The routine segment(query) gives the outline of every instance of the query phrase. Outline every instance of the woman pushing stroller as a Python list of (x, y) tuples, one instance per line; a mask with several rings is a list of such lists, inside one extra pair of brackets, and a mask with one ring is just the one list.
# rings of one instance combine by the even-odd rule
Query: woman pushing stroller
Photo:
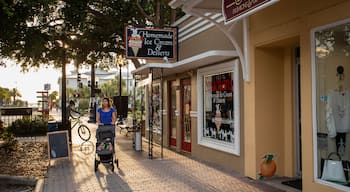
[[(114, 171), (113, 161), (114, 159), (114, 151), (115, 153), (114, 146), (115, 132), (116, 112), (115, 110), (112, 106), (111, 102), (109, 98), (103, 98), (101, 105), (101, 108), (98, 109), (98, 113), (97, 114), (96, 119), (98, 126), (97, 130), (96, 131), (96, 137), (97, 141), (96, 146), (96, 151), (97, 157), (95, 157), (95, 171), (97, 170), (99, 162), (100, 163), (108, 163), (112, 165), (112, 171)], [(118, 166), (118, 159), (115, 159), (116, 164), (117, 162), (117, 168)]]
[(101, 104), (101, 108), (98, 109), (98, 112), (96, 118), (98, 125), (115, 125), (115, 123), (117, 119), (116, 111), (115, 110), (112, 106), (111, 101), (109, 98), (105, 97), (105, 99), (104, 97)]

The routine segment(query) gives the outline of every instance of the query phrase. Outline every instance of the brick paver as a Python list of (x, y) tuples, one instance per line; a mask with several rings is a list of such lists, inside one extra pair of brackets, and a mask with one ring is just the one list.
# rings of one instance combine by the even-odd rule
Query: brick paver
[[(206, 191), (211, 192), (223, 191), (252, 192), (269, 191), (267, 192), (281, 191), (265, 184), (263, 182), (251, 180), (231, 171), (213, 166), (182, 155), (164, 148), (164, 154), (163, 159), (159, 158), (159, 148), (155, 147), (154, 152), (156, 157), (152, 160), (147, 157), (148, 147), (147, 143), (143, 142), (143, 152), (137, 152), (132, 149), (132, 136), (127, 137), (117, 131), (116, 144), (116, 155), (119, 160), (119, 168), (112, 172), (109, 166), (100, 164), (97, 172), (94, 171), (94, 163), (95, 151), (89, 152), (88, 147), (80, 147), (82, 142), (74, 129), (72, 133), (73, 137), (72, 154), (71, 160), (52, 160), (44, 186), (44, 191), (51, 192), (60, 192), (65, 191), (69, 192), (82, 191), (86, 192), (99, 191), (117, 191), (121, 192), (136, 191), (187, 191)], [(96, 125), (90, 124), (89, 125), (93, 135), (90, 143), (84, 143), (94, 147), (95, 145), (95, 135)]]

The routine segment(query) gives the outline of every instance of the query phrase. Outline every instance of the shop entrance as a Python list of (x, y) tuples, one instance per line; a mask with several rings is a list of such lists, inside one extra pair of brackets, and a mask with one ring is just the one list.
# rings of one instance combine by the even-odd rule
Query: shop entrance
[(191, 152), (191, 119), (190, 115), (191, 105), (191, 82), (190, 78), (185, 78), (187, 79), (182, 79), (180, 84), (181, 90), (181, 120), (182, 140), (182, 150), (187, 152)]
[(295, 36), (258, 47), (255, 52), (256, 59), (256, 73), (255, 77), (256, 87), (255, 97), (256, 105), (256, 130), (258, 157), (267, 153), (271, 153), (275, 154), (278, 166), (276, 175), (293, 178), (301, 176), (301, 151), (300, 94), (300, 74), (299, 70), (300, 56), (298, 47), (299, 45), (299, 37)]
[(176, 81), (170, 81), (169, 84), (169, 89), (168, 94), (169, 92), (169, 107), (170, 111), (169, 114), (169, 145), (175, 147), (176, 145), (177, 124), (177, 110), (176, 105), (177, 107), (176, 96), (176, 90), (177, 86), (176, 85)]

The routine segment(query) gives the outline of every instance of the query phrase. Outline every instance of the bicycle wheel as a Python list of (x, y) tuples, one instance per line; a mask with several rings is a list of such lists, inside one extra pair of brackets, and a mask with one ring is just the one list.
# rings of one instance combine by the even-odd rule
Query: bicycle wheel
[(80, 125), (78, 129), (78, 133), (81, 139), (85, 141), (88, 141), (90, 139), (91, 135), (91, 133), (88, 127), (87, 126), (82, 124), (83, 125)]

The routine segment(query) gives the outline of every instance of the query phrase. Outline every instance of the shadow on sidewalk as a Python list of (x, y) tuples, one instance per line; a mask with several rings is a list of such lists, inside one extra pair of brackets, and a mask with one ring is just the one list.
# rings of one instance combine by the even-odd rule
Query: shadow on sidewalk
[[(99, 168), (97, 172), (94, 171), (94, 158), (95, 152), (86, 154), (81, 151), (79, 145), (73, 145), (72, 149), (71, 158), (70, 160), (66, 159), (51, 160), (51, 165), (48, 172), (48, 178), (46, 179), (43, 191), (51, 192), (54, 191), (65, 191), (69, 192), (74, 191), (132, 191), (126, 182), (122, 178), (122, 177), (115, 172), (111, 172), (110, 168), (100, 164)], [(120, 172), (116, 168), (115, 171)]]

